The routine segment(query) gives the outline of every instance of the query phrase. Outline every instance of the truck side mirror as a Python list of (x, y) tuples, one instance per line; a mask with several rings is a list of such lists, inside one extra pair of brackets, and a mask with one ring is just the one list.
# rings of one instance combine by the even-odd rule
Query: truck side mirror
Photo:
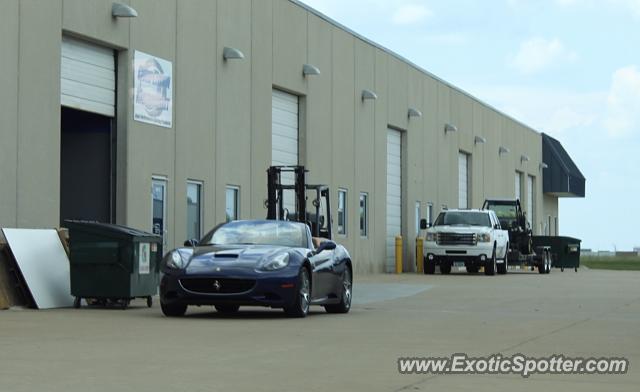
[(421, 219), (420, 222), (420, 229), (423, 230), (428, 229), (430, 226), (426, 219)]

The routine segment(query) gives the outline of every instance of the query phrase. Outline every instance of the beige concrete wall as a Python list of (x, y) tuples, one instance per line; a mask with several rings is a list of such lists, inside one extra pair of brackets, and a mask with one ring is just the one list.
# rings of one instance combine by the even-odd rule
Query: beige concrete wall
[[(330, 184), (335, 215), (338, 187), (348, 189), (348, 234), (335, 237), (351, 251), (358, 274), (384, 270), (386, 227), (386, 135), (389, 125), (403, 132), (403, 232), (405, 239), (405, 270), (414, 269), (415, 203), (420, 201), (423, 218), (430, 202), (436, 215), (444, 204), (453, 209), (458, 205), (458, 151), (471, 154), (470, 204), (477, 209), (487, 197), (513, 197), (515, 170), (536, 176), (536, 231), (548, 215), (557, 216), (557, 199), (542, 195), (540, 135), (451, 86), (288, 0), (190, 1), (162, 0), (131, 0), (140, 16), (132, 19), (115, 19), (110, 16), (111, 0), (54, 0), (46, 2), (9, 0), (0, 3), (0, 45), (3, 88), (0, 92), (1, 153), (0, 226), (56, 226), (59, 218), (59, 170), (60, 110), (59, 63), (61, 35), (66, 33), (117, 50), (118, 88), (117, 124), (118, 142), (117, 222), (151, 231), (151, 177), (162, 176), (168, 179), (167, 247), (178, 245), (186, 238), (186, 181), (195, 179), (204, 183), (204, 223), (205, 231), (225, 219), (225, 186), (229, 184), (241, 187), (241, 218), (265, 217), (266, 169), (271, 161), (271, 96), (273, 87), (300, 95), (300, 160), (310, 171), (309, 182)], [(132, 120), (133, 54), (136, 49), (173, 62), (173, 128), (163, 128)], [(359, 192), (369, 194), (369, 228), (367, 237), (359, 235)], [(245, 60), (223, 61), (222, 50), (226, 45), (242, 50)], [(301, 67), (307, 62), (320, 68), (321, 75), (304, 78)], [(361, 101), (362, 89), (375, 90), (378, 100)], [(410, 106), (423, 112), (422, 118), (407, 118)], [(447, 122), (459, 128), (457, 133), (444, 133)], [(509, 147), (512, 153), (498, 156), (499, 146)], [(486, 144), (474, 144), (475, 135), (487, 138)], [(530, 162), (520, 163), (522, 154), (529, 156)]]

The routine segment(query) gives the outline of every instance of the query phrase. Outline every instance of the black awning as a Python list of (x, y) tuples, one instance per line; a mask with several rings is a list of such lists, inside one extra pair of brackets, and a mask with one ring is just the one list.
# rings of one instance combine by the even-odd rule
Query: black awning
[(558, 197), (585, 197), (585, 178), (562, 145), (559, 141), (544, 133), (542, 134), (543, 146), (543, 162), (549, 166), (543, 170), (543, 192)]

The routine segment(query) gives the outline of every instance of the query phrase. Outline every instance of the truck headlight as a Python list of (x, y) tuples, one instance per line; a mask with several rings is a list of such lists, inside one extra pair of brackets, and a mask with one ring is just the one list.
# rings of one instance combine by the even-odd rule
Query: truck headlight
[(286, 267), (289, 263), (289, 253), (282, 253), (275, 256), (271, 256), (267, 258), (262, 262), (260, 263), (259, 268), (261, 270), (268, 271), (272, 271), (281, 269)]
[(491, 242), (491, 238), (490, 234), (487, 233), (483, 233), (478, 235), (478, 241), (481, 242)]
[(425, 241), (430, 242), (435, 242), (436, 240), (436, 233), (433, 233), (427, 232), (425, 236)]
[(166, 266), (173, 269), (182, 269), (186, 266), (186, 262), (178, 250), (174, 250), (167, 255), (166, 260)]

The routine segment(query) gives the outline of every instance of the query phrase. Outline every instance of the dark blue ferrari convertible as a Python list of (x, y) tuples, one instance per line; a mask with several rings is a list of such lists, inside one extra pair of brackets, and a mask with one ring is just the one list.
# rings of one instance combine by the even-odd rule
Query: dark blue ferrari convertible
[(350, 310), (352, 297), (352, 266), (350, 256), (344, 247), (324, 238), (313, 238), (307, 224), (286, 221), (264, 220), (233, 221), (216, 227), (197, 243), (173, 250), (164, 257), (160, 293), (161, 308), (165, 316), (183, 316), (189, 305), (213, 305), (218, 312), (227, 313), (237, 312), (240, 306), (263, 306), (283, 309), (290, 317), (305, 317), (311, 305), (321, 305), (330, 313), (346, 313)]

